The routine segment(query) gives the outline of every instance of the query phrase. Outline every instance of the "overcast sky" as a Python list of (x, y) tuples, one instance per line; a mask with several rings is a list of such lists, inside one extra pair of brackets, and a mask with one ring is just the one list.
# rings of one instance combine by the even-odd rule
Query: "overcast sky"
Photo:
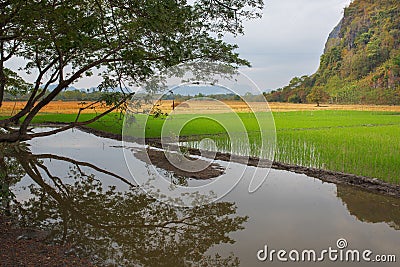
[[(312, 74), (318, 69), (319, 59), (323, 51), (325, 43), (329, 34), (343, 16), (343, 10), (352, 0), (265, 0), (265, 5), (263, 13), (263, 18), (245, 23), (245, 35), (236, 37), (225, 37), (226, 41), (238, 44), (240, 56), (252, 62), (252, 68), (242, 69), (242, 72), (255, 82), (262, 91), (278, 88), (287, 85), (292, 77)], [(94, 77), (82, 79), (72, 85), (78, 88), (90, 88), (98, 85), (99, 79)], [(10, 65), (21, 66), (24, 62), (20, 58), (12, 61)], [(25, 78), (31, 81), (30, 77), (20, 73)]]
[(329, 34), (338, 23), (342, 17), (344, 7), (349, 5), (350, 0), (265, 0), (264, 14), (262, 19), (249, 22), (245, 24), (245, 35), (234, 38), (226, 38), (227, 41), (239, 44), (239, 52), (242, 57), (248, 59), (252, 64), (252, 68), (241, 70), (247, 75), (259, 86), (262, 91), (278, 88), (288, 84), (291, 78), (313, 73), (317, 70), (319, 63), (319, 59), (323, 51), (325, 43)]

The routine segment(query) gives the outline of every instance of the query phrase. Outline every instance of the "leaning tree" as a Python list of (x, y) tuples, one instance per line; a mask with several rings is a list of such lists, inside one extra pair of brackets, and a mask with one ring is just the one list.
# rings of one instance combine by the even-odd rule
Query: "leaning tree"
[[(61, 0), (0, 0), (0, 108), (5, 94), (22, 94), (28, 97), (25, 106), (15, 114), (0, 119), (0, 141), (14, 142), (52, 134), (75, 127), (89, 124), (122, 107), (133, 94), (130, 87), (143, 81), (155, 73), (184, 62), (208, 61), (228, 64), (232, 66), (249, 65), (247, 61), (240, 58), (234, 50), (238, 47), (222, 40), (224, 34), (243, 34), (243, 21), (261, 16), (263, 0)], [(95, 89), (102, 92), (94, 103), (89, 103), (88, 107), (101, 103), (107, 104), (107, 109), (86, 121), (76, 119), (63, 127), (48, 132), (34, 133), (28, 130), (35, 116), (61, 92), (79, 80), (93, 75), (101, 75), (101, 81)]]

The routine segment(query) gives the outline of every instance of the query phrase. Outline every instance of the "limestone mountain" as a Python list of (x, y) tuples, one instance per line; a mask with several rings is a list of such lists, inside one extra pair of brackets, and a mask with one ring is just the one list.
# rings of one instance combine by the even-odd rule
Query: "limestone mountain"
[(343, 18), (330, 34), (326, 43), (324, 53), (321, 57), (318, 71), (313, 75), (293, 78), (289, 85), (266, 94), (268, 101), (306, 102), (311, 99), (308, 95), (317, 89), (325, 91), (325, 99), (318, 99), (322, 101), (329, 101), (335, 103), (357, 103), (380, 104), (400, 104), (400, 0), (354, 0), (344, 11)]

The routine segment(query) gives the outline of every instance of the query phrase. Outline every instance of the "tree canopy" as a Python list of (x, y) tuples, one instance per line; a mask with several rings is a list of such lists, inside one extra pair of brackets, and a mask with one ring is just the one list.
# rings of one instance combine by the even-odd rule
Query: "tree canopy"
[[(26, 140), (38, 136), (27, 131), (32, 120), (44, 106), (50, 102), (63, 90), (85, 76), (100, 75), (102, 82), (96, 87), (100, 92), (109, 92), (94, 102), (110, 104), (109, 110), (88, 121), (72, 122), (58, 131), (90, 123), (120, 107), (132, 94), (128, 87), (141, 82), (156, 72), (184, 62), (195, 61), (210, 61), (232, 65), (249, 65), (248, 61), (241, 59), (235, 50), (238, 46), (222, 41), (224, 34), (243, 34), (243, 21), (260, 17), (263, 4), (263, 0), (198, 0), (194, 1), (178, 0), (69, 0), (65, 1), (27, 0), (0, 0), (0, 106), (5, 93), (22, 93), (30, 95), (26, 105), (21, 111), (11, 117), (0, 119), (0, 126), (4, 130), (0, 135), (0, 141)], [(8, 126), (21, 122), (17, 130), (13, 130)]]

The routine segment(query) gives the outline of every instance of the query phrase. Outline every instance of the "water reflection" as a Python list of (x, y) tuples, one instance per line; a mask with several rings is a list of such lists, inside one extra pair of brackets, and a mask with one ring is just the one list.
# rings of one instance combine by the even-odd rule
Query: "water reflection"
[[(256, 193), (248, 194), (248, 185), (252, 176), (245, 173), (240, 183), (218, 203), (192, 209), (180, 209), (162, 204), (149, 198), (132, 183), (133, 179), (123, 179), (129, 176), (120, 142), (98, 137), (76, 130), (47, 138), (32, 140), (29, 147), (18, 146), (0, 147), (1, 178), (0, 182), (2, 207), (18, 215), (28, 225), (50, 230), (48, 238), (60, 242), (71, 242), (76, 248), (77, 253), (92, 258), (97, 265), (146, 266), (167, 266), (200, 265), (223, 266), (238, 265), (245, 266), (283, 266), (276, 262), (258, 262), (256, 252), (266, 244), (273, 249), (326, 249), (329, 245), (334, 247), (337, 239), (343, 237), (347, 239), (352, 249), (372, 249), (374, 253), (398, 255), (400, 245), (399, 200), (366, 192), (350, 187), (328, 183), (299, 174), (273, 169), (263, 186)], [(218, 160), (213, 162), (224, 168), (224, 173), (218, 178), (228, 180), (240, 173), (244, 165), (234, 161), (230, 163)], [(336, 266), (339, 262), (314, 263), (288, 263), (288, 266)], [(146, 163), (132, 156), (138, 163), (134, 174), (147, 175)], [(152, 162), (158, 169), (175, 176), (161, 165), (155, 154)], [(189, 179), (189, 186), (207, 182), (203, 180)], [(339, 266), (366, 266), (363, 262)], [(133, 144), (129, 144), (136, 149), (133, 153), (142, 151)], [(396, 263), (386, 263), (385, 266), (397, 266)], [(267, 170), (250, 166), (247, 169)], [(224, 256), (218, 259), (217, 253)]]
[[(122, 266), (132, 265), (151, 266), (181, 266), (185, 265), (220, 266), (239, 266), (239, 259), (232, 255), (223, 258), (217, 254), (211, 255), (205, 253), (216, 244), (231, 243), (236, 242), (229, 236), (231, 232), (243, 229), (243, 223), (247, 220), (247, 216), (237, 216), (235, 203), (221, 202), (194, 208), (177, 208), (156, 201), (150, 198), (128, 180), (93, 164), (52, 154), (32, 154), (27, 146), (10, 146), (1, 153), (2, 174), (1, 179), (2, 190), (11, 187), (26, 173), (34, 182), (29, 187), (31, 199), (19, 204), (11, 195), (2, 193), (2, 201), (9, 210), (15, 212), (27, 225), (50, 230), (49, 239), (61, 243), (68, 242), (75, 245), (77, 254), (91, 258), (96, 264)], [(125, 191), (115, 186), (104, 186), (101, 176), (108, 176), (125, 184), (129, 188)], [(56, 169), (50, 167), (57, 160)], [(61, 163), (65, 168), (60, 168)]]
[(135, 158), (136, 158), (147, 164), (154, 165), (162, 171), (164, 177), (169, 177), (172, 184), (183, 186), (188, 186), (188, 179), (205, 180), (215, 178), (220, 176), (224, 173), (224, 169), (221, 165), (193, 157), (188, 154), (179, 154), (175, 152), (173, 156), (185, 159), (185, 168), (194, 170), (201, 169), (201, 171), (192, 171), (190, 172), (178, 167), (173, 164), (166, 158), (165, 151), (149, 147), (145, 148), (138, 148), (133, 149)]
[[(15, 157), (9, 156), (17, 152), (14, 147), (7, 144), (0, 143), (0, 211), (3, 210), (7, 216), (11, 214), (10, 205), (11, 201), (15, 196), (11, 190), (11, 186), (15, 184), (20, 181), (25, 174), (24, 170)], [(18, 148), (18, 150), (25, 149), (27, 148), (21, 144)]]
[(368, 192), (367, 191), (357, 190), (352, 187), (343, 185), (337, 185), (337, 196), (342, 199), (351, 215), (356, 216), (358, 220), (370, 223), (377, 223), (384, 222), (396, 230), (400, 230), (400, 199), (393, 198)]

